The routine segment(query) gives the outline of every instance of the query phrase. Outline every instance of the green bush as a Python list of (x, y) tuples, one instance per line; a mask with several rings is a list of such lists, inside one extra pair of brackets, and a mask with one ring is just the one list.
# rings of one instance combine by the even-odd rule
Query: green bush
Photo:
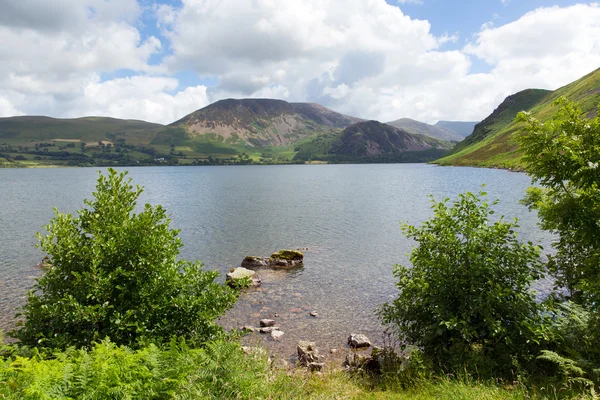
[(559, 98), (554, 104), (562, 106), (554, 119), (546, 123), (542, 123), (527, 113), (521, 112), (517, 119), (527, 123), (526, 134), (520, 136), (519, 142), (524, 154), (526, 165), (526, 171), (540, 187), (530, 188), (524, 201), (532, 209), (538, 211), (542, 228), (558, 234), (559, 238), (555, 245), (557, 251), (555, 255), (550, 257), (549, 265), (556, 279), (557, 286), (566, 289), (568, 297), (573, 300), (599, 310), (600, 300), (600, 144), (600, 117), (588, 118), (579, 107), (563, 98)]
[(396, 301), (383, 305), (379, 310), (380, 320), (396, 328), (400, 337), (408, 343), (422, 348), (423, 354), (437, 368), (447, 371), (456, 371), (464, 368), (481, 373), (509, 374), (523, 362), (533, 358), (539, 341), (544, 339), (542, 319), (534, 294), (530, 289), (530, 283), (541, 276), (541, 265), (538, 248), (531, 243), (520, 243), (515, 232), (516, 222), (505, 222), (502, 218), (490, 223), (492, 211), (484, 200), (485, 192), (477, 195), (468, 192), (460, 195), (449, 207), (446, 201), (433, 204), (434, 216), (420, 227), (404, 225), (403, 232), (418, 243), (411, 253), (412, 267), (396, 266), (394, 271), (399, 291)]
[(55, 211), (56, 216), (46, 228), (48, 235), (38, 235), (41, 249), (48, 254), (52, 265), (38, 281), (30, 293), (22, 314), (26, 318), (14, 334), (24, 345), (54, 348), (89, 346), (94, 342), (108, 337), (118, 345), (137, 346), (138, 342), (166, 343), (173, 337), (183, 337), (191, 344), (198, 344), (216, 337), (223, 331), (214, 321), (235, 303), (236, 295), (231, 289), (214, 281), (219, 273), (203, 271), (201, 263), (177, 259), (182, 244), (177, 231), (169, 228), (170, 221), (164, 208), (146, 204), (140, 214), (133, 213), (142, 190), (139, 186), (134, 189), (126, 175), (110, 168), (107, 176), (100, 174), (93, 200), (85, 200), (86, 208), (79, 210), (77, 217)]

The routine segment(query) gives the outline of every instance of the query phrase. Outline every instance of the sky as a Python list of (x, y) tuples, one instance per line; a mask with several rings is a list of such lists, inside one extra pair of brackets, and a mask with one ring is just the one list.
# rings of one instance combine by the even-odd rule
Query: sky
[(43, 115), (68, 118), (92, 115), (170, 123), (217, 100), (228, 98), (274, 98), (297, 102), (316, 102), (348, 115), (385, 122), (406, 117), (430, 123), (440, 120), (482, 120), (508, 95), (527, 88), (557, 89), (600, 67), (600, 4), (563, 0), (146, 0), (1, 0), (0, 5), (0, 117), (19, 115)]

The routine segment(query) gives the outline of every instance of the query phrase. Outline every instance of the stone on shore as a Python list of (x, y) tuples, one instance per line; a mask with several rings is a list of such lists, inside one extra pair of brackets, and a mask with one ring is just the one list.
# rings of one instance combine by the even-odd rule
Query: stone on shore
[(364, 348), (372, 346), (370, 341), (365, 335), (361, 334), (354, 334), (354, 333), (349, 336), (348, 340), (348, 344), (350, 347), (357, 348)]
[(312, 372), (321, 371), (325, 365), (324, 363), (316, 362), (312, 362), (308, 364), (308, 370)]
[(307, 366), (311, 363), (318, 363), (319, 359), (318, 350), (314, 342), (304, 341), (299, 341), (297, 348), (298, 362), (303, 366)]
[(242, 267), (232, 269), (229, 273), (226, 274), (226, 281), (228, 285), (233, 287), (242, 285), (245, 281), (249, 281), (251, 286), (256, 287), (260, 286), (261, 280), (256, 277), (256, 272)]

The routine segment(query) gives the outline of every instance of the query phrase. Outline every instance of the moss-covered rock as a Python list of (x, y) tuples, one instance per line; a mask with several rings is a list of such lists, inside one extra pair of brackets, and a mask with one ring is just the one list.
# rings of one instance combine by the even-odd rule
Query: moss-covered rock
[(302, 252), (295, 250), (280, 250), (280, 251), (273, 253), (270, 258), (273, 260), (274, 259), (278, 260), (299, 261), (303, 261), (304, 256)]

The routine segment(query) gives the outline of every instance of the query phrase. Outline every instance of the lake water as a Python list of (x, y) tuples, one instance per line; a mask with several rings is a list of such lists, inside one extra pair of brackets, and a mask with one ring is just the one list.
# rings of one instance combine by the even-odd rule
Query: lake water
[[(499, 198), (498, 214), (510, 218), (519, 217), (521, 238), (548, 246), (551, 237), (537, 228), (537, 216), (518, 203), (531, 181), (526, 175), (502, 170), (432, 166), (423, 164), (373, 165), (230, 166), (226, 167), (146, 167), (129, 169), (133, 182), (146, 187), (140, 203), (162, 204), (172, 216), (172, 227), (180, 229), (183, 243), (182, 257), (202, 260), (208, 269), (216, 269), (223, 274), (239, 264), (246, 255), (267, 256), (279, 249), (306, 248), (304, 269), (291, 272), (260, 272), (263, 282), (262, 288), (245, 293), (235, 307), (221, 322), (227, 328), (258, 324), (258, 319), (277, 315), (277, 324), (285, 334), (280, 342), (273, 342), (256, 333), (244, 339), (250, 343), (261, 343), (280, 355), (291, 356), (299, 339), (314, 340), (324, 350), (343, 347), (349, 332), (363, 332), (377, 342), (381, 339), (382, 328), (373, 313), (377, 305), (393, 299), (396, 293), (392, 272), (394, 264), (406, 262), (412, 243), (402, 236), (399, 224), (402, 220), (417, 225), (431, 216), (429, 194), (440, 200), (468, 190), (477, 192), (484, 183), (491, 198)], [(26, 292), (40, 272), (35, 266), (44, 255), (35, 246), (37, 240), (34, 235), (53, 217), (53, 207), (71, 213), (82, 207), (84, 198), (90, 198), (97, 179), (97, 169), (0, 169), (0, 329), (10, 329), (14, 322), (13, 314), (24, 301)], [(318, 319), (307, 315), (314, 310), (319, 313)]]

